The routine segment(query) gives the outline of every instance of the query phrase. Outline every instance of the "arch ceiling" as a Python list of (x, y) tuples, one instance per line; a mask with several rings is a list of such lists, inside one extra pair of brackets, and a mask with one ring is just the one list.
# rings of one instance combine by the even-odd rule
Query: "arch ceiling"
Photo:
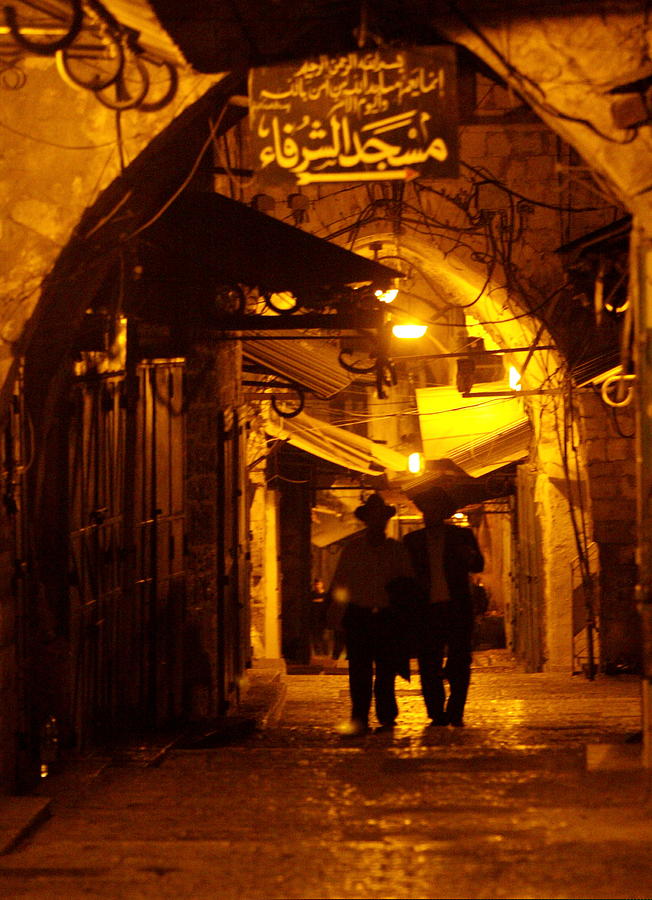
[(371, 245), (382, 243), (378, 259), (408, 272), (416, 270), (418, 274), (408, 275), (406, 289), (401, 290), (393, 305), (419, 321), (455, 323), (447, 328), (448, 336), (436, 337), (433, 353), (455, 352), (461, 348), (462, 342), (455, 342), (455, 333), (478, 323), (488, 342), (506, 351), (512, 348), (524, 348), (508, 354), (510, 364), (522, 371), (527, 361), (523, 379), (523, 388), (536, 389), (542, 386), (559, 367), (559, 358), (554, 350), (529, 351), (535, 344), (550, 345), (550, 337), (541, 332), (536, 320), (502, 287), (465, 262), (463, 258), (449, 254), (422, 238), (405, 234), (398, 239), (391, 233), (377, 233), (358, 240), (354, 245), (356, 252), (372, 255), (374, 251)]

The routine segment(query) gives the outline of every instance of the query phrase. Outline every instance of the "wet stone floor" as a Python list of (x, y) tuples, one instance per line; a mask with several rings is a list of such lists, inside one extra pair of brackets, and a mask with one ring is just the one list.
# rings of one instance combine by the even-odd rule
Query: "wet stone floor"
[(314, 898), (632, 898), (652, 898), (652, 799), (648, 770), (588, 770), (586, 746), (606, 743), (621, 746), (640, 726), (639, 681), (630, 676), (586, 678), (555, 674), (526, 674), (510, 666), (479, 665), (474, 670), (464, 729), (428, 727), (417, 676), (397, 683), (400, 717), (394, 732), (343, 739), (336, 731), (349, 712), (346, 674), (288, 675), (284, 711), (273, 723), (236, 744), (203, 750), (172, 750), (157, 766), (107, 766), (54, 798), (52, 817), (13, 852), (0, 858), (0, 896), (46, 898), (231, 898), (239, 900), (310, 900)]

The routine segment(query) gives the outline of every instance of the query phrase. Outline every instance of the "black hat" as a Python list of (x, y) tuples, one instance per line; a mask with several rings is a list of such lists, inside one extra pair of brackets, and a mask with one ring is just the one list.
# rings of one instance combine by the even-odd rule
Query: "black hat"
[(407, 490), (406, 494), (410, 498), (417, 508), (423, 512), (428, 510), (434, 518), (440, 518), (444, 520), (450, 517), (462, 504), (455, 499), (449, 492), (438, 486), (432, 485), (419, 489)]
[(380, 494), (372, 493), (363, 504), (355, 510), (354, 515), (360, 520), (366, 523), (369, 515), (378, 512), (383, 514), (387, 521), (396, 514), (396, 507), (386, 504)]

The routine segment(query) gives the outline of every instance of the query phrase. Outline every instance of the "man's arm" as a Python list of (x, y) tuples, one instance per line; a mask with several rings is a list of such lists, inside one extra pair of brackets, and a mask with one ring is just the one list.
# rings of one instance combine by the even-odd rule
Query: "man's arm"
[(475, 573), (482, 572), (484, 568), (484, 559), (474, 534), (470, 529), (466, 529), (469, 542), (468, 571)]
[(454, 545), (455, 549), (454, 553), (457, 564), (471, 573), (477, 573), (483, 571), (484, 567), (484, 559), (473, 531), (469, 528), (457, 526), (451, 526), (455, 531), (456, 540)]

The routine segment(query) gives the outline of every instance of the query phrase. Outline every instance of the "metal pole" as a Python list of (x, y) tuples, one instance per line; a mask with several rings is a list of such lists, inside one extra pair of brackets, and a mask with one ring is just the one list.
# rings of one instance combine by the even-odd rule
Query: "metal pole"
[(634, 352), (638, 386), (636, 400), (637, 528), (637, 548), (638, 582), (636, 590), (638, 609), (641, 619), (642, 647), (642, 701), (643, 765), (647, 768), (652, 767), (652, 237), (646, 233), (641, 222), (635, 220), (632, 230), (631, 262), (632, 274), (632, 298), (634, 302), (635, 328)]
[(225, 632), (226, 624), (226, 595), (228, 578), (226, 568), (227, 537), (226, 532), (226, 435), (226, 423), (224, 411), (218, 411), (216, 425), (216, 543), (215, 548), (216, 558), (216, 675), (217, 714), (220, 716), (226, 713), (227, 707), (226, 668), (227, 670), (226, 655), (227, 645)]

